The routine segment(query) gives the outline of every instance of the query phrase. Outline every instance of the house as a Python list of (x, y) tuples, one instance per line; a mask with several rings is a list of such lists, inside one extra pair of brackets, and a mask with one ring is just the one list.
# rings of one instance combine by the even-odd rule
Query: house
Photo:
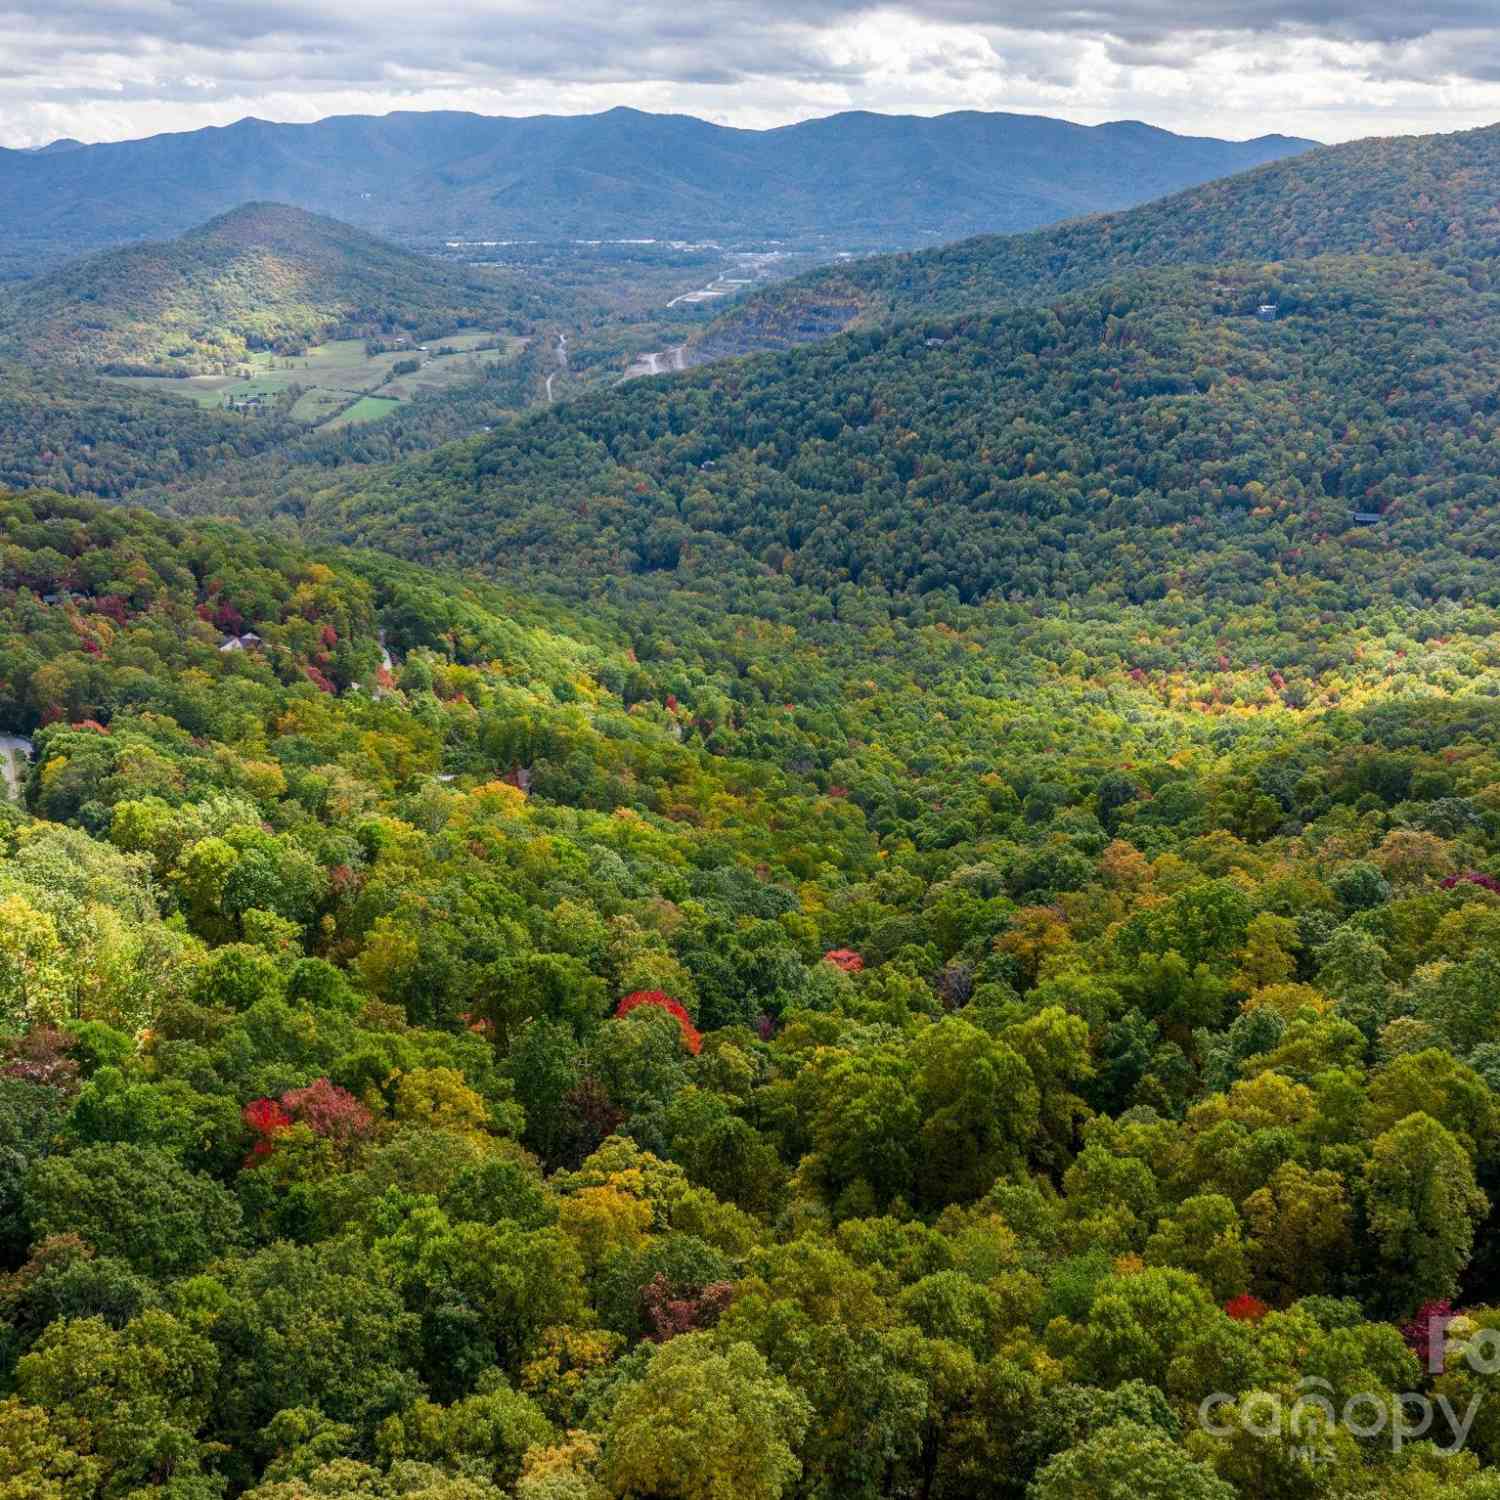
[(230, 635), (224, 639), (219, 648), (220, 652), (231, 652), (235, 651), (257, 649), (263, 644), (262, 638), (253, 632), (248, 632), (238, 636)]
[(1255, 313), (1256, 318), (1264, 322), (1271, 322), (1277, 319), (1279, 308), (1277, 304), (1266, 303), (1258, 306)]
[(1377, 523), (1383, 519), (1382, 515), (1377, 512), (1356, 511), (1352, 513), (1352, 518), (1355, 523), (1361, 525), (1368, 525)]

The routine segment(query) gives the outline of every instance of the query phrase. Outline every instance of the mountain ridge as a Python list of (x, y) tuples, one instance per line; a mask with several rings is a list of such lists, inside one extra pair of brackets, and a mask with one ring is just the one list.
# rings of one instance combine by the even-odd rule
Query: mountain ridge
[(1500, 248), (1500, 124), (1469, 131), (1420, 136), (1380, 137), (1319, 148), (1113, 213), (1082, 217), (1022, 235), (972, 237), (954, 244), (820, 268), (749, 298), (729, 310), (695, 344), (697, 360), (788, 347), (820, 338), (858, 323), (937, 317), (988, 307), (1035, 305), (1128, 272), (1160, 265), (1206, 264), (1245, 259), (1286, 260), (1330, 253), (1400, 252), (1430, 255), (1466, 255), (1488, 263)]
[(686, 115), (657, 115), (622, 108), (595, 115), (507, 117), (445, 111), (333, 117), (309, 124), (280, 124), (249, 117), (228, 126), (50, 151), (0, 153), (0, 208), (33, 259), (39, 246), (77, 250), (180, 232), (241, 202), (267, 198), (330, 214), (363, 228), (406, 239), (603, 236), (848, 238), (853, 245), (911, 245), (988, 229), (1024, 229), (1074, 214), (1136, 202), (1313, 145), (1279, 136), (1237, 143), (1160, 131), (1143, 140), (1135, 122), (1085, 126), (1039, 116), (962, 111), (935, 117), (846, 112), (763, 131), (721, 126)]

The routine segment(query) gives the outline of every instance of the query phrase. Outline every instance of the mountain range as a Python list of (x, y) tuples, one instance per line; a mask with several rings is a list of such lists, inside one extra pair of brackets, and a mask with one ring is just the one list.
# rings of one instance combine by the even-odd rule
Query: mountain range
[(252, 203), (240, 207), (169, 242), (151, 242), (99, 252), (0, 293), (0, 350), (36, 362), (183, 374), (218, 370), (242, 359), (250, 349), (283, 349), (316, 342), (341, 329), (348, 336), (410, 335), (415, 340), (465, 326), (510, 327), (538, 307), (535, 295), (513, 288), (485, 269), (457, 266), (404, 250), (334, 220), (280, 204)]
[(304, 125), (245, 119), (234, 125), (123, 142), (0, 153), (0, 214), (11, 228), (10, 271), (25, 275), (24, 256), (58, 255), (181, 231), (248, 201), (272, 198), (407, 240), (658, 236), (696, 239), (739, 236), (865, 247), (928, 244), (986, 230), (1013, 231), (1137, 202), (1307, 149), (1313, 142), (1275, 135), (1242, 142), (1180, 136), (1133, 121), (1088, 127), (1043, 117), (965, 111), (930, 119), (849, 112), (763, 132), (728, 128), (690, 117), (648, 114), (623, 108), (592, 116), (512, 118), (445, 112), (339, 117)]

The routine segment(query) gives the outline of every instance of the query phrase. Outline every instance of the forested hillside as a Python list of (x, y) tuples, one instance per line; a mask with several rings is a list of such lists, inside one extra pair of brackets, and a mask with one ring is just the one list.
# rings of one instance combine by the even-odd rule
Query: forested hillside
[[(0, 715), (36, 740), (23, 800), (0, 823), (0, 1485), (20, 1500), (417, 1497), (432, 1500), (749, 1496), (1114, 1497), (1147, 1494), (1488, 1500), (1499, 1438), (1482, 1414), (1458, 1457), (1451, 1427), (1396, 1442), (1323, 1426), (1252, 1435), (1252, 1392), (1420, 1393), (1488, 1411), (1494, 1273), (1487, 1235), (1500, 1145), (1494, 970), (1500, 962), (1500, 668), (1493, 608), (1382, 601), (1321, 641), (1289, 615), (1173, 599), (1091, 612), (908, 601), (847, 585), (831, 601), (767, 576), (756, 600), (644, 578), (587, 616), (365, 554), (323, 559), (239, 532), (35, 494), (0, 505)], [(1424, 1309), (1453, 1303), (1446, 1370), (1433, 1374)], [(1256, 617), (1282, 654), (1240, 660)], [(1210, 619), (1230, 661), (1196, 651)]]
[[(489, 437), (338, 485), (319, 475), (250, 500), (252, 510), (271, 504), (322, 537), (361, 540), (421, 559), (571, 578), (672, 571), (696, 580), (778, 573), (827, 594), (848, 583), (900, 592), (950, 590), (961, 600), (1041, 598), (1138, 601), (1180, 594), (1249, 603), (1273, 583), (1340, 609), (1380, 596), (1496, 601), (1497, 386), (1500, 382), (1500, 295), (1419, 260), (1393, 256), (1147, 273), (1037, 309), (854, 334), (777, 359), (730, 363), (668, 381), (643, 381), (539, 415)], [(209, 485), (196, 504), (234, 510), (237, 497)], [(1279, 308), (1274, 322), (1255, 316), (1268, 300)]]
[(0, 361), (0, 485), (18, 488), (44, 486), (65, 492), (118, 498), (143, 485), (164, 485), (191, 474), (216, 473), (236, 459), (256, 456), (290, 435), (289, 425), (272, 414), (251, 422), (225, 412), (206, 410), (171, 395), (133, 389), (70, 370), (36, 368)]
[(45, 486), (66, 493), (118, 499), (143, 493), (159, 496), (182, 484), (220, 489), (253, 483), (261, 493), (280, 489), (289, 470), (292, 484), (306, 484), (311, 473), (391, 460), (478, 432), (529, 405), (543, 388), (535, 354), (530, 353), (481, 367), (481, 379), (439, 393), (416, 396), (380, 423), (314, 431), (292, 417), (296, 388), (247, 415), (206, 408), (177, 394), (174, 381), (151, 381), (152, 388), (97, 378), (80, 371), (0, 362), (0, 485)]
[(258, 203), (243, 206), (175, 240), (107, 251), (8, 290), (0, 298), (0, 348), (49, 364), (83, 364), (120, 373), (218, 373), (258, 348), (295, 352), (332, 335), (364, 337), (404, 334), (417, 341), (465, 327), (518, 327), (541, 310), (537, 293), (512, 286), (482, 270), (463, 268), (404, 251), (341, 223), (281, 205)]
[(733, 308), (699, 341), (698, 358), (786, 347), (826, 336), (854, 322), (899, 321), (999, 306), (1035, 305), (1140, 268), (1253, 260), (1283, 261), (1336, 253), (1423, 255), (1488, 288), (1500, 238), (1500, 125), (1455, 134), (1376, 138), (1312, 151), (1121, 212), (1100, 215), (1029, 234), (982, 237), (912, 254), (880, 256), (813, 272), (758, 294)]

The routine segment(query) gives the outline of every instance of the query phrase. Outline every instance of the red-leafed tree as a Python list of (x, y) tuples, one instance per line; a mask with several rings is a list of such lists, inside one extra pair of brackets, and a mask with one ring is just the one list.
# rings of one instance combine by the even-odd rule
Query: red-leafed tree
[(1227, 1315), (1232, 1319), (1243, 1322), (1257, 1322), (1266, 1315), (1269, 1309), (1267, 1304), (1249, 1293), (1243, 1293), (1226, 1301), (1224, 1309)]
[(368, 1137), (374, 1129), (374, 1118), (370, 1111), (348, 1091), (333, 1084), (324, 1076), (304, 1088), (289, 1091), (282, 1096), (281, 1104), (294, 1121), (305, 1123), (317, 1135), (345, 1145)]
[(1401, 1332), (1409, 1347), (1421, 1362), (1424, 1371), (1436, 1373), (1442, 1371), (1447, 1327), (1455, 1315), (1452, 1303), (1446, 1299), (1425, 1301), (1411, 1321), (1401, 1327)]
[(246, 1166), (253, 1165), (272, 1153), (274, 1136), (294, 1124), (292, 1118), (280, 1102), (264, 1097), (249, 1101), (242, 1110), (242, 1121), (256, 1138), (245, 1161)]
[(847, 973), (855, 973), (861, 971), (864, 966), (863, 958), (859, 953), (849, 949), (831, 949), (824, 954), (824, 960)]
[(733, 1284), (729, 1282), (713, 1282), (696, 1289), (684, 1290), (673, 1287), (662, 1271), (641, 1289), (642, 1306), (651, 1325), (650, 1339), (662, 1344), (673, 1337), (715, 1326), (733, 1298)]
[(615, 1013), (621, 1019), (640, 1006), (652, 1006), (664, 1010), (677, 1021), (682, 1033), (683, 1043), (691, 1054), (697, 1055), (701, 1049), (702, 1038), (686, 1011), (679, 1002), (660, 990), (636, 991), (620, 1000)]

